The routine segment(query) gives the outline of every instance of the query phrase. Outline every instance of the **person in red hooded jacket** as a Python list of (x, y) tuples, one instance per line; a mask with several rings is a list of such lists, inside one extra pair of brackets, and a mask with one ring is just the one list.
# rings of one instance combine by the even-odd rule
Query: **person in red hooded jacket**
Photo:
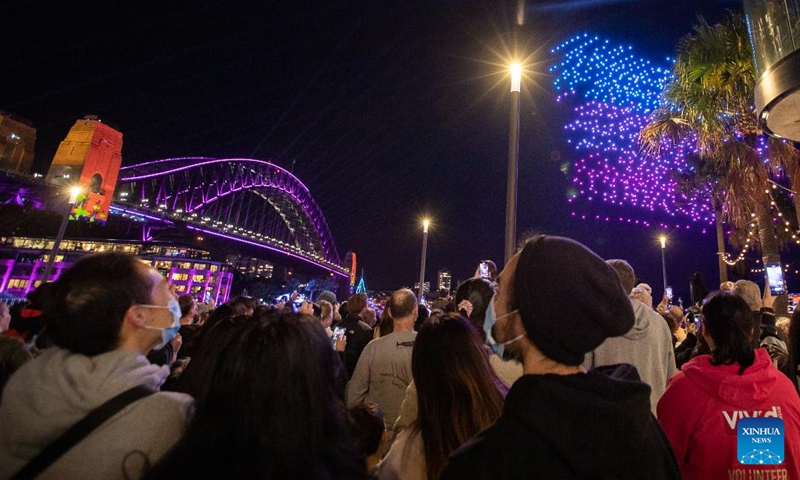
[[(764, 348), (753, 349), (751, 341), (753, 333), (752, 315), (748, 304), (738, 296), (723, 292), (718, 292), (711, 295), (702, 309), (701, 333), (711, 348), (711, 354), (698, 356), (687, 362), (671, 380), (657, 407), (658, 418), (674, 450), (683, 479), (800, 479), (800, 398), (788, 378), (775, 368)], [(737, 450), (737, 421), (750, 417), (780, 417), (784, 423), (784, 457), (779, 464), (766, 464), (753, 465), (740, 463)]]

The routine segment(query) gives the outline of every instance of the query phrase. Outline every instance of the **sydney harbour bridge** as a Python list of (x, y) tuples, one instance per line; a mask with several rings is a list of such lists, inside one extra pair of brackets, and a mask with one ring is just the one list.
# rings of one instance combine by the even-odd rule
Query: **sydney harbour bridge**
[[(343, 266), (324, 215), (307, 187), (292, 173), (268, 161), (245, 158), (182, 157), (159, 160), (121, 167), (110, 210), (111, 216), (121, 216), (140, 225), (141, 241), (153, 240), (153, 232), (172, 229), (185, 229), (203, 236), (212, 236), (222, 241), (265, 249), (294, 263), (302, 262), (341, 277), (349, 277), (349, 270)], [(55, 211), (51, 202), (53, 185), (41, 183), (19, 187), (26, 190), (22, 193), (6, 185), (2, 188), (3, 202), (13, 201), (15, 195), (38, 196)]]

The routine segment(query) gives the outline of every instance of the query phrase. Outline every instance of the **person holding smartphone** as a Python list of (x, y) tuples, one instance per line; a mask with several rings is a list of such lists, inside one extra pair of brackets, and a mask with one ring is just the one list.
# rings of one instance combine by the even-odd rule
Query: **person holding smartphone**
[(477, 269), (473, 278), (482, 278), (487, 280), (494, 283), (496, 277), (497, 271), (497, 266), (493, 261), (489, 260), (482, 260), (479, 264)]

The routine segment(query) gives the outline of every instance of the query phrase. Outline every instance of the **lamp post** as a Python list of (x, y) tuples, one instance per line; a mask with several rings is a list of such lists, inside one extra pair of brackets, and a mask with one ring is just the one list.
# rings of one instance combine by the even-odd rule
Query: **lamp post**
[(50, 276), (54, 262), (65, 233), (72, 207), (75, 203), (82, 190), (80, 186), (72, 186), (70, 189), (70, 195), (67, 208), (62, 217), (61, 225), (54, 241), (53, 249), (50, 253), (41, 282), (46, 283)]
[(422, 251), (421, 258), (420, 273), (418, 293), (418, 299), (420, 302), (423, 296), (424, 284), (425, 268), (427, 248), (428, 229), (430, 222), (427, 218), (423, 220), (423, 232)]
[(661, 254), (662, 266), (663, 282), (664, 292), (666, 292), (667, 284), (667, 280), (666, 267), (665, 258), (666, 236), (662, 234), (659, 238), (661, 245)]
[(520, 108), (520, 94), (522, 67), (519, 63), (512, 63), (510, 67), (511, 77), (511, 98), (510, 119), (509, 138), (507, 195), (505, 246), (505, 264), (509, 261), (514, 253), (516, 241), (517, 184), (519, 148)]

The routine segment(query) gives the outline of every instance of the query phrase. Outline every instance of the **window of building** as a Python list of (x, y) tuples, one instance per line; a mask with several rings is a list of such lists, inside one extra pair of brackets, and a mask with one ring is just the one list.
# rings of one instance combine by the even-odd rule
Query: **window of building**
[(30, 282), (26, 279), (13, 279), (9, 281), (8, 285), (8, 289), (26, 289), (29, 283)]

